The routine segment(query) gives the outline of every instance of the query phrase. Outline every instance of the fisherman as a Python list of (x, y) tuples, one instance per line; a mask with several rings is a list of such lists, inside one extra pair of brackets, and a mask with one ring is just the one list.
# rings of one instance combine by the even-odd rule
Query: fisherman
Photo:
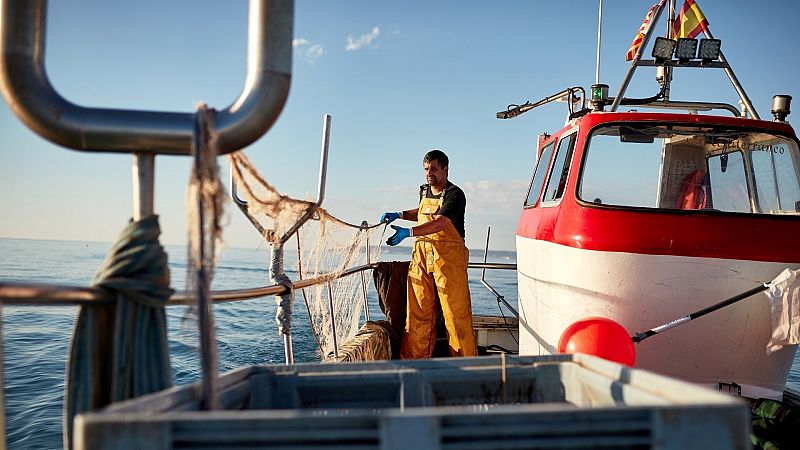
[(464, 243), (464, 219), (466, 204), (466, 197), (460, 188), (448, 181), (449, 158), (440, 150), (432, 150), (424, 156), (423, 163), (427, 184), (420, 186), (419, 208), (397, 212), (386, 212), (381, 217), (381, 222), (390, 223), (399, 218), (417, 222), (416, 226), (407, 228), (391, 225), (395, 232), (386, 242), (393, 247), (408, 237), (416, 237), (407, 279), (407, 315), (405, 331), (401, 346), (401, 359), (431, 358), (436, 335), (435, 328), (437, 309), (436, 303), (437, 291), (447, 331), (450, 356), (477, 356), (473, 326), (471, 302), (467, 279), (468, 251)]

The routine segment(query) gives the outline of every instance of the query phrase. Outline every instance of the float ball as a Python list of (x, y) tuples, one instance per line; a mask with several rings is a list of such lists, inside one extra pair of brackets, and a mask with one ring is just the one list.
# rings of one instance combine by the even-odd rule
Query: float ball
[(560, 338), (557, 349), (559, 353), (585, 353), (629, 366), (633, 366), (635, 362), (635, 350), (633, 342), (630, 336), (623, 326), (613, 320), (601, 317), (590, 317), (576, 321), (566, 328)]

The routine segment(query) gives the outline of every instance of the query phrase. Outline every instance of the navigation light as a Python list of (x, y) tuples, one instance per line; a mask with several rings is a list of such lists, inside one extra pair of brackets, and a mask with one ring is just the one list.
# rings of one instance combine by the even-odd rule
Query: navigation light
[(608, 92), (609, 86), (606, 84), (595, 84), (591, 86), (591, 101), (594, 111), (602, 111), (605, 105), (608, 101)]

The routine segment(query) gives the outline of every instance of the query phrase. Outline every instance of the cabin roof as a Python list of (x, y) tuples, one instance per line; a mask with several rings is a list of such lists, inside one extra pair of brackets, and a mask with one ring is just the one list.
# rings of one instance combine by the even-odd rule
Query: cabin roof
[(589, 113), (568, 123), (564, 127), (554, 134), (558, 135), (563, 131), (574, 128), (576, 125), (582, 128), (592, 128), (603, 123), (618, 122), (672, 122), (678, 124), (697, 124), (724, 125), (762, 130), (784, 135), (797, 139), (795, 131), (789, 123), (748, 118), (711, 115), (680, 113), (648, 112), (631, 111), (627, 112), (612, 112), (598, 111)]

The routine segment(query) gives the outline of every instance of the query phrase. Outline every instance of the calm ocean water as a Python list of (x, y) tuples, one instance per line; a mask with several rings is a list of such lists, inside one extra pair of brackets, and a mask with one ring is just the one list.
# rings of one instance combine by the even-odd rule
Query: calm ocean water
[[(66, 358), (76, 307), (68, 306), (18, 307), (3, 307), (3, 341), (4, 347), (7, 438), (10, 449), (57, 449), (61, 444), (61, 416)], [(112, 244), (102, 243), (0, 239), (0, 281), (16, 281), (87, 285)], [(274, 319), (275, 303), (272, 297), (220, 304), (215, 309), (221, 371), (245, 365), (282, 363), (283, 350)], [(269, 259), (269, 249), (223, 249), (214, 279), (213, 289), (260, 287), (268, 284), (267, 264)], [(199, 373), (196, 332), (192, 323), (183, 321), (185, 306), (167, 307), (173, 380), (177, 386), (197, 381)], [(318, 361), (319, 357), (302, 301), (299, 297), (293, 312), (293, 339), (296, 363)], [(475, 313), (500, 315), (495, 297), (479, 283), (480, 270), (470, 272), (470, 287)], [(487, 281), (513, 305), (517, 296), (515, 271), (489, 270), (486, 274)], [(167, 246), (173, 288), (185, 289), (185, 251), (183, 247)], [(409, 249), (384, 248), (381, 260), (408, 259)], [(514, 252), (490, 252), (488, 261), (504, 263), (516, 262)], [(797, 357), (789, 377), (789, 385), (800, 390), (800, 357)], [(373, 287), (369, 297), (372, 320), (382, 317)], [(482, 251), (471, 254), (471, 261), (482, 261)]]

